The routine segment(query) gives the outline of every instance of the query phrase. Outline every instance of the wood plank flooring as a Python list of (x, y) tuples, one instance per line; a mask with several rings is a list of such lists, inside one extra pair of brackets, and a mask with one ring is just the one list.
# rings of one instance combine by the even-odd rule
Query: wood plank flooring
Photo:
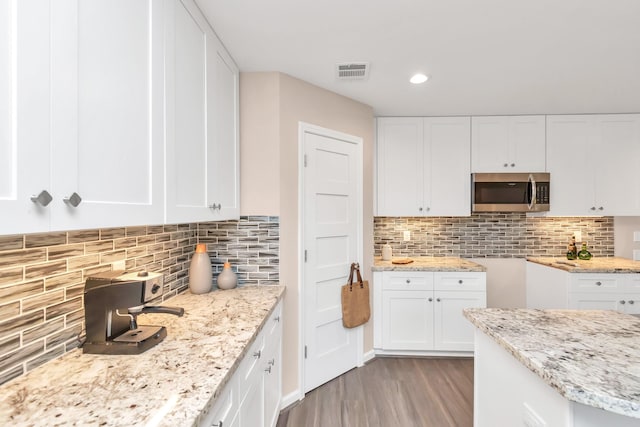
[(473, 425), (473, 358), (402, 358), (378, 357), (360, 368), (356, 368), (308, 393), (302, 401), (282, 412), (279, 417), (276, 427), (439, 427), (456, 426), (465, 427)]

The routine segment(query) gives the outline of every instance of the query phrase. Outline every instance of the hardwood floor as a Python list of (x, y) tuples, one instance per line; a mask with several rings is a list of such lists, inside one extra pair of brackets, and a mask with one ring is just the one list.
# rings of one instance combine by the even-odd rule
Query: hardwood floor
[(385, 358), (379, 357), (360, 368), (356, 368), (308, 393), (302, 401), (282, 412), (277, 423), (277, 427), (437, 427), (456, 426), (465, 427), (473, 425), (473, 358)]

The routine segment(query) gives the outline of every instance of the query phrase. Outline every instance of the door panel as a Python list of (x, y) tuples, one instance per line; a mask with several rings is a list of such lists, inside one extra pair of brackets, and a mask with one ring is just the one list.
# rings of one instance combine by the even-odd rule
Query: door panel
[(434, 304), (432, 291), (385, 291), (382, 294), (383, 308), (383, 350), (432, 350), (434, 341), (433, 329), (433, 316)]
[(438, 350), (461, 351), (473, 351), (474, 347), (474, 326), (463, 316), (463, 309), (474, 307), (486, 307), (486, 296), (485, 292), (470, 291), (435, 291), (435, 314), (434, 321), (435, 329), (434, 348)]
[(356, 366), (358, 360), (357, 329), (343, 328), (340, 292), (347, 279), (351, 263), (358, 261), (359, 218), (362, 214), (358, 203), (362, 177), (359, 171), (359, 158), (361, 152), (356, 143), (306, 131), (303, 135), (304, 152), (307, 160), (303, 178), (304, 216), (304, 246), (307, 256), (303, 269), (304, 318), (306, 357), (304, 364), (304, 387), (305, 393)]

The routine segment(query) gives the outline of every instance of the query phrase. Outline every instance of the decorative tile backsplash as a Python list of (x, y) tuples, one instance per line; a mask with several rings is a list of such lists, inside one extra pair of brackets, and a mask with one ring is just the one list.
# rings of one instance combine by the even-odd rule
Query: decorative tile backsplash
[[(614, 224), (613, 217), (528, 217), (523, 213), (481, 213), (466, 217), (374, 217), (374, 234), (375, 256), (381, 256), (382, 244), (389, 243), (392, 247), (394, 256), (454, 256), (468, 258), (522, 258), (528, 256), (563, 256), (574, 231), (581, 231), (583, 241), (587, 242), (589, 249), (594, 256), (614, 256)], [(403, 241), (403, 231), (411, 231), (411, 241)]]
[(84, 333), (84, 310), (83, 297), (84, 283), (88, 275), (120, 268), (123, 264), (128, 271), (153, 271), (165, 273), (164, 300), (188, 289), (188, 271), (190, 259), (197, 243), (207, 243), (216, 276), (225, 261), (230, 261), (237, 272), (240, 284), (276, 284), (279, 276), (279, 221), (277, 217), (243, 217), (238, 221), (232, 221), (101, 229), (24, 235), (0, 236), (0, 385), (80, 345), (79, 336)]

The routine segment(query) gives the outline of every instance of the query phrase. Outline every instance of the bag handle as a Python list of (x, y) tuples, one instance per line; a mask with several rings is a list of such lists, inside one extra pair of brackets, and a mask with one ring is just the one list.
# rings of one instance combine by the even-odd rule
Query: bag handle
[(364, 286), (363, 280), (361, 276), (359, 265), (359, 263), (352, 263), (349, 277), (348, 281), (349, 285), (349, 290), (352, 291), (353, 283), (354, 270), (355, 270), (357, 279), (356, 283), (360, 285), (360, 288), (363, 288)]

